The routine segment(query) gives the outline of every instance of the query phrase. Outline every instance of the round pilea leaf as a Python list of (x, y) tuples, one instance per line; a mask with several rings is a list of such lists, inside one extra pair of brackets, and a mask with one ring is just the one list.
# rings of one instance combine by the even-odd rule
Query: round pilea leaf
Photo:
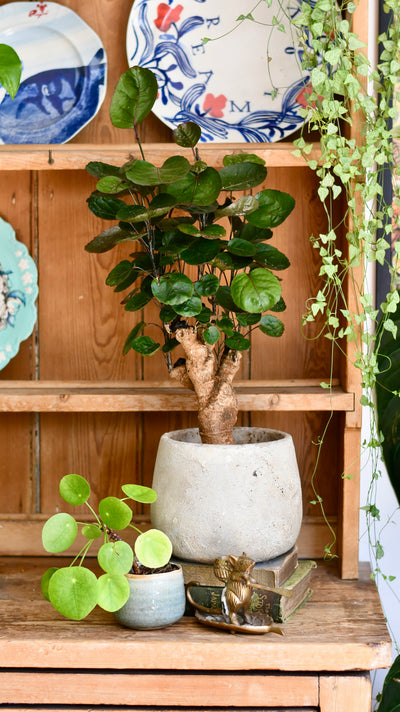
[(48, 590), (50, 601), (56, 610), (64, 616), (73, 620), (80, 620), (86, 617), (94, 608), (98, 601), (98, 583), (96, 575), (91, 571), (83, 567), (74, 566), (59, 569), (53, 574), (50, 580)]
[(87, 501), (90, 495), (90, 486), (86, 479), (77, 474), (70, 474), (63, 477), (60, 482), (59, 489), (61, 497), (69, 504), (76, 506), (83, 504)]
[(92, 540), (101, 537), (102, 533), (101, 529), (97, 525), (93, 524), (87, 524), (82, 527), (81, 532), (84, 537)]
[(198, 142), (200, 138), (201, 134), (201, 129), (196, 123), (192, 122), (185, 122), (178, 125), (173, 132), (173, 137), (175, 141), (179, 146), (186, 147), (194, 147)]
[(99, 503), (99, 513), (101, 518), (105, 525), (114, 530), (121, 530), (126, 528), (129, 524), (132, 518), (132, 511), (126, 503), (115, 497), (108, 497), (103, 499)]
[(45, 550), (51, 553), (59, 553), (69, 548), (75, 540), (78, 532), (78, 526), (74, 518), (69, 513), (57, 513), (48, 519), (45, 523), (42, 530), (42, 542)]
[(106, 573), (98, 578), (98, 605), (106, 611), (113, 612), (120, 609), (128, 600), (130, 592), (128, 580), (122, 575)]
[(162, 531), (155, 529), (151, 529), (139, 535), (135, 543), (135, 553), (141, 564), (149, 568), (159, 568), (167, 564), (172, 554), (172, 545), (170, 539)]
[(49, 583), (52, 576), (58, 569), (57, 567), (52, 567), (48, 569), (47, 569), (45, 573), (43, 575), (41, 579), (41, 590), (44, 597), (47, 601), (50, 601), (49, 595), (48, 593)]
[(106, 573), (115, 574), (124, 574), (129, 572), (132, 567), (133, 561), (133, 552), (130, 545), (123, 541), (118, 541), (114, 542), (109, 542), (105, 544), (99, 549), (98, 556), (98, 561), (100, 566)]
[(145, 486), (132, 484), (122, 485), (122, 490), (129, 498), (142, 503), (150, 503), (154, 502), (157, 498), (157, 494), (154, 489)]
[(232, 281), (231, 288), (231, 294), (234, 301), (243, 311), (253, 313), (263, 312), (271, 309), (281, 296), (281, 287), (280, 282), (277, 277), (268, 270), (261, 268), (256, 268), (248, 274), (244, 273), (237, 274)]

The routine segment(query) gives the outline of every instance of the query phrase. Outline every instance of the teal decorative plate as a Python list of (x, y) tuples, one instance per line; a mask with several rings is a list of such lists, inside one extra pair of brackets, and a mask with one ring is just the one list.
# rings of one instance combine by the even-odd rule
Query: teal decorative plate
[(37, 274), (36, 266), (24, 244), (16, 240), (15, 233), (10, 224), (0, 218), (0, 369), (4, 368), (17, 353), (21, 342), (30, 336), (33, 330), (37, 316), (35, 301), (38, 295)]

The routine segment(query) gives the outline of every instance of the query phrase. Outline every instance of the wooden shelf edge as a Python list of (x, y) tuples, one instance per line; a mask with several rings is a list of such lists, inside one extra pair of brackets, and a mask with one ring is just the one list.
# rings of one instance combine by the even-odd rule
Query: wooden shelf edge
[[(0, 514), (0, 550), (3, 556), (50, 556), (43, 550), (41, 535), (43, 525), (50, 514)], [(325, 546), (331, 535), (327, 525), (322, 517), (304, 517), (297, 545), (300, 557), (305, 558), (318, 559), (323, 558)], [(150, 529), (150, 518), (145, 515), (135, 515), (135, 523), (142, 530)], [(80, 538), (68, 551), (68, 556), (73, 555), (79, 552), (84, 540)], [(337, 529), (337, 517), (329, 517), (329, 523), (335, 533)], [(81, 521), (93, 521), (89, 516), (80, 515)], [(96, 555), (96, 542), (90, 551), (90, 555)], [(132, 533), (132, 541), (136, 536)]]
[[(0, 147), (0, 170), (69, 170), (84, 169), (89, 161), (101, 161), (119, 164), (129, 159), (130, 155), (139, 151), (135, 143), (111, 145), (70, 143), (72, 144), (14, 145), (4, 145)], [(251, 152), (265, 159), (267, 167), (306, 167), (304, 158), (293, 155), (295, 148), (292, 143), (275, 143), (273, 144), (251, 144)], [(192, 155), (190, 150), (181, 148), (173, 143), (154, 143), (145, 145), (146, 160), (161, 165), (169, 155), (186, 155), (191, 161)], [(248, 145), (241, 144), (205, 144), (200, 146), (201, 158), (218, 167), (222, 166), (222, 157), (229, 152), (245, 152), (249, 150)], [(319, 154), (319, 146), (316, 145), (307, 159), (317, 158)]]
[[(197, 410), (197, 400), (195, 394), (189, 390), (171, 386), (170, 382), (97, 383), (61, 381), (1, 381), (0, 386), (0, 412), (124, 412), (177, 411), (192, 412)], [(342, 411), (346, 412), (354, 410), (354, 395), (343, 390), (337, 383), (331, 391), (322, 388), (317, 380), (300, 381), (290, 380), (278, 382), (239, 382), (235, 385), (240, 411)]]

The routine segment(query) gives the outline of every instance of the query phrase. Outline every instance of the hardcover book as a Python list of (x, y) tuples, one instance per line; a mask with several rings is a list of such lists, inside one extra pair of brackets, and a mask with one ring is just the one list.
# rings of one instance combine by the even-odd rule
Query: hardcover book
[[(298, 561), (298, 554), (297, 547), (295, 546), (286, 553), (278, 557), (262, 562), (257, 563), (252, 571), (253, 578), (260, 584), (270, 587), (280, 588), (296, 569)], [(173, 558), (172, 561), (181, 565), (185, 584), (191, 581), (195, 581), (204, 586), (223, 586), (223, 582), (214, 575), (213, 564), (192, 562)]]
[[(269, 614), (275, 622), (282, 623), (286, 621), (310, 598), (312, 591), (310, 584), (312, 569), (316, 568), (316, 562), (309, 560), (300, 560), (295, 570), (281, 588), (291, 593), (290, 597), (271, 591), (258, 589), (253, 591), (249, 612), (255, 614)], [(190, 589), (193, 600), (201, 605), (214, 611), (221, 608), (221, 586), (197, 585), (192, 585)], [(193, 615), (193, 608), (188, 604), (185, 615)]]

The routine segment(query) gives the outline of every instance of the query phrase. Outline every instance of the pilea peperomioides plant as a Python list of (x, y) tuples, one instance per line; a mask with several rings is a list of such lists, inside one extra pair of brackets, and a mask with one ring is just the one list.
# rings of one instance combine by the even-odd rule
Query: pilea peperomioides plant
[[(80, 529), (85, 543), (70, 565), (59, 567), (50, 567), (44, 574), (41, 581), (42, 593), (58, 612), (73, 620), (82, 620), (98, 605), (106, 611), (116, 612), (128, 601), (130, 591), (126, 573), (154, 573), (164, 571), (169, 562), (172, 552), (171, 542), (165, 533), (155, 528), (143, 532), (132, 522), (133, 512), (127, 500), (150, 504), (156, 500), (157, 494), (152, 488), (133, 484), (121, 485), (125, 498), (107, 497), (100, 500), (97, 513), (88, 501), (92, 490), (87, 480), (78, 474), (68, 474), (61, 479), (59, 489), (61, 497), (71, 506), (86, 506), (93, 516), (93, 522), (81, 522), (70, 513), (62, 512), (53, 515), (45, 522), (42, 532), (43, 549), (52, 554), (63, 553), (75, 543)], [(82, 565), (93, 543), (99, 540), (103, 542), (96, 555), (102, 573), (97, 577), (91, 568)], [(119, 532), (131, 527), (139, 534), (133, 547), (119, 536)]]
[[(129, 290), (121, 303), (127, 311), (139, 312), (153, 301), (159, 310), (160, 342), (145, 334), (146, 322), (140, 319), (129, 334), (124, 347), (125, 353), (132, 349), (143, 355), (150, 355), (162, 348), (170, 376), (184, 386), (193, 389), (197, 395), (199, 428), (203, 443), (233, 443), (232, 429), (237, 420), (238, 406), (232, 382), (239, 369), (242, 352), (250, 348), (252, 330), (257, 328), (269, 336), (280, 336), (285, 327), (275, 313), (285, 309), (280, 280), (271, 270), (282, 270), (290, 266), (287, 257), (268, 242), (275, 227), (282, 223), (294, 208), (294, 200), (288, 193), (266, 188), (253, 194), (253, 189), (264, 183), (267, 173), (263, 160), (250, 153), (227, 154), (219, 171), (203, 162), (195, 147), (201, 135), (200, 127), (191, 122), (181, 124), (174, 132), (174, 140), (181, 147), (191, 149), (192, 163), (183, 155), (172, 155), (159, 168), (146, 161), (138, 134), (138, 126), (151, 110), (158, 92), (156, 77), (150, 70), (134, 66), (120, 77), (111, 104), (111, 120), (115, 126), (134, 130), (142, 158), (132, 158), (121, 167), (95, 162), (89, 163), (86, 170), (97, 179), (96, 189), (88, 199), (89, 208), (99, 218), (119, 221), (95, 237), (85, 248), (90, 252), (104, 253), (122, 242), (136, 243), (135, 251), (116, 265), (108, 275), (107, 283), (117, 291)], [(180, 358), (172, 359), (172, 351), (180, 345)]]

